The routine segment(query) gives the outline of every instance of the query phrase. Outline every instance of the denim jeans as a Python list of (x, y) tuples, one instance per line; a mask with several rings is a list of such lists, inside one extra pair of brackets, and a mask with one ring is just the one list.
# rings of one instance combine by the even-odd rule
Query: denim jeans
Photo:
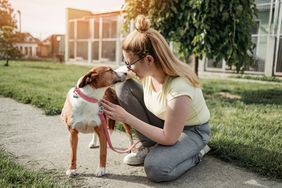
[[(170, 146), (166, 146), (158, 144), (136, 131), (136, 135), (144, 147), (151, 147), (150, 150), (145, 159), (144, 166), (147, 177), (153, 181), (158, 182), (174, 180), (193, 167), (200, 162), (199, 155), (200, 150), (208, 143), (210, 132), (209, 123), (204, 123), (206, 124), (191, 126), (185, 126), (183, 132), (175, 145)], [(144, 103), (142, 86), (135, 81), (131, 79), (115, 87), (121, 105), (125, 110), (141, 120), (154, 126), (162, 128), (164, 124), (164, 121), (158, 118), (147, 109)]]

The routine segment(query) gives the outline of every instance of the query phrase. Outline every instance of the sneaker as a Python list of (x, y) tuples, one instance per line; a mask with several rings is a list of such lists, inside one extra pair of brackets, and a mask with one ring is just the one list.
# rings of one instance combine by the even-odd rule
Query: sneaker
[(124, 157), (123, 161), (125, 164), (132, 165), (142, 165), (144, 162), (145, 158), (149, 151), (149, 148), (141, 146), (142, 147), (137, 148), (137, 151), (131, 151), (131, 153), (130, 153)]
[(200, 159), (204, 157), (205, 153), (206, 154), (211, 150), (209, 146), (207, 145), (206, 145), (200, 150), (199, 155)]

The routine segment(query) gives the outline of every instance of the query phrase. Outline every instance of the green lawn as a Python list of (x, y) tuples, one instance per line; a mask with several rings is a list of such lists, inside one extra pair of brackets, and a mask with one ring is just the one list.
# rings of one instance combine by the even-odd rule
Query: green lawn
[(27, 170), (27, 169), (15, 163), (12, 157), (7, 154), (4, 150), (0, 149), (0, 186), (4, 188), (5, 187), (69, 187), (72, 185), (66, 180), (62, 180), (64, 179), (58, 180), (58, 175), (55, 179), (54, 175), (47, 171), (45, 172), (35, 172), (31, 170)]
[[(253, 83), (210, 79), (212, 80), (200, 80), (203, 84), (204, 92), (211, 114), (212, 138), (210, 144), (212, 148), (211, 154), (223, 159), (245, 167), (263, 175), (282, 179), (282, 83), (271, 84)], [(49, 115), (59, 114), (64, 102), (67, 91), (75, 85), (77, 79), (86, 72), (89, 68), (80, 66), (37, 62), (11, 62), (9, 67), (3, 67), (4, 62), (0, 62), (0, 94), (9, 97), (14, 98), (23, 103), (30, 103), (43, 109)]]

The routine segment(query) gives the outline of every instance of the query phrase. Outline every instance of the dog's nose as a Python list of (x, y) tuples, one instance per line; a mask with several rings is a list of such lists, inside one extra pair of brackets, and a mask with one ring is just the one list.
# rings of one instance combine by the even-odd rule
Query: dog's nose
[(125, 71), (124, 76), (127, 76), (127, 73)]

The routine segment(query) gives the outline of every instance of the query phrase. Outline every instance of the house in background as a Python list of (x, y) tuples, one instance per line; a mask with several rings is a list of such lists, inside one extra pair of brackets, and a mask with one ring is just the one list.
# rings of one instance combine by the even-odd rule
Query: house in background
[[(65, 61), (70, 62), (75, 61), (75, 62), (100, 64), (121, 65), (122, 56), (121, 43), (128, 32), (122, 34), (121, 29), (123, 21), (123, 17), (124, 13), (120, 11), (116, 11), (101, 13), (95, 13), (88, 11), (73, 9), (66, 9), (66, 27), (65, 50)], [(255, 18), (256, 26), (250, 30), (252, 35), (252, 39), (256, 46), (254, 50), (254, 57), (255, 61), (251, 66), (247, 67), (246, 73), (251, 74), (271, 76), (282, 76), (282, 32), (281, 28), (282, 20), (282, 2), (279, 0), (256, 0), (256, 3), (258, 11), (258, 16)], [(205, 58), (199, 61), (199, 74), (204, 73), (212, 73), (216, 74), (227, 73), (234, 73), (234, 67), (229, 67), (225, 61), (216, 62), (210, 59)], [(133, 25), (131, 22), (130, 30), (133, 30)]]
[(65, 50), (65, 35), (58, 34), (54, 34), (43, 40), (39, 45), (39, 56), (42, 58), (47, 58), (58, 59), (58, 61), (63, 62), (64, 58)]
[(20, 33), (20, 40), (17, 44), (16, 42), (16, 47), (20, 50), (23, 56), (23, 58), (28, 58), (26, 59), (32, 58), (30, 59), (37, 58), (38, 56), (38, 48), (40, 41), (40, 40), (34, 37), (29, 33)]
[(56, 59), (61, 62), (63, 62), (64, 58), (65, 48), (65, 37), (64, 35), (56, 34), (50, 36), (44, 40), (42, 41), (34, 37), (29, 33), (20, 33), (20, 42), (16, 43), (16, 47), (20, 50), (23, 55), (24, 60), (25, 59)]

